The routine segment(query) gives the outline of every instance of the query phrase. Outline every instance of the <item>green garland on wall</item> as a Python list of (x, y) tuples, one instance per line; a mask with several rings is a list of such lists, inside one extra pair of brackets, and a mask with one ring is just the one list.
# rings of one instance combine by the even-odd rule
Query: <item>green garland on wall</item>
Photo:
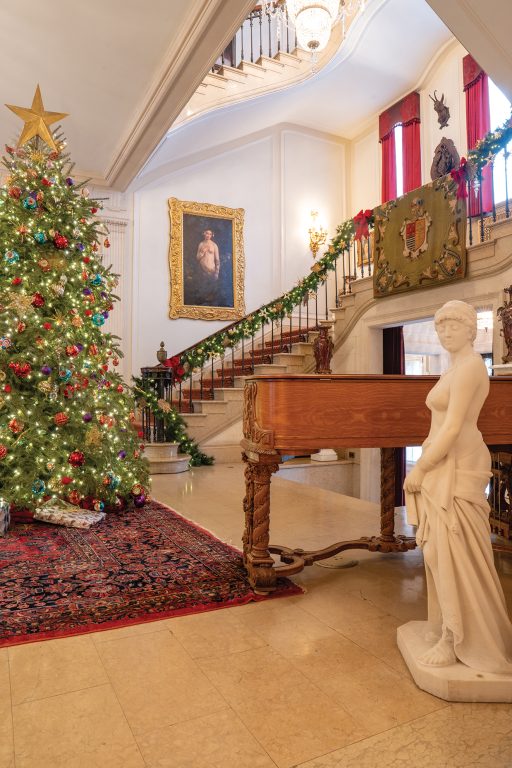
[(133, 377), (134, 385), (132, 389), (137, 406), (141, 408), (144, 404), (150, 407), (152, 413), (163, 421), (166, 441), (171, 442), (178, 442), (180, 452), (190, 455), (190, 466), (211, 465), (215, 462), (213, 458), (200, 451), (198, 444), (188, 436), (184, 419), (177, 410), (166, 403), (166, 407), (162, 408), (156, 394), (145, 387), (142, 379)]
[(491, 131), (484, 137), (477, 142), (474, 149), (468, 152), (468, 160), (478, 172), (490, 162), (491, 162), (498, 153), (505, 148), (512, 139), (512, 117), (508, 117), (502, 126), (498, 127), (495, 131)]

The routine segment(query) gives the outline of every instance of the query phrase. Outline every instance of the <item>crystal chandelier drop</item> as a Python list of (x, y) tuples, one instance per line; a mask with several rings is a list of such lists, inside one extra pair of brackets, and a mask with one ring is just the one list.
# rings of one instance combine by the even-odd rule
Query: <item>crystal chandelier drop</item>
[(277, 18), (279, 23), (294, 27), (298, 46), (307, 51), (316, 54), (325, 48), (329, 40), (332, 28), (338, 21), (342, 21), (344, 37), (346, 18), (353, 15), (364, 7), (365, 0), (289, 0), (285, 2), (277, 0), (266, 0), (262, 4), (263, 12), (269, 16)]

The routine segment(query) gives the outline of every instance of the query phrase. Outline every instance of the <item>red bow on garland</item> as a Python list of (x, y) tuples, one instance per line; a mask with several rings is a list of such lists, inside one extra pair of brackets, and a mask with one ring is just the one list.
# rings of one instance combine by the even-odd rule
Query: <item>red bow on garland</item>
[(173, 372), (175, 381), (177, 383), (181, 382), (182, 378), (185, 373), (185, 368), (181, 365), (179, 356), (175, 356), (165, 360), (163, 364), (166, 368), (171, 368)]
[(457, 199), (463, 199), (468, 197), (467, 188), (467, 182), (469, 177), (466, 158), (462, 157), (460, 160), (459, 168), (451, 170), (450, 174), (452, 179), (458, 184), (456, 195)]
[(368, 226), (372, 219), (373, 211), (369, 209), (361, 210), (353, 219), (354, 225), (356, 229), (354, 236), (354, 240), (360, 240), (364, 237), (369, 237), (369, 231)]

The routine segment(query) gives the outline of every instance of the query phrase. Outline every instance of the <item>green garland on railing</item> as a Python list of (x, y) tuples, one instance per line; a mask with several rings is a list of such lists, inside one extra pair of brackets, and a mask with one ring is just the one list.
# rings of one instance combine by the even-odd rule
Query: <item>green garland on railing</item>
[(143, 400), (157, 418), (161, 418), (164, 424), (166, 442), (178, 442), (180, 447), (179, 450), (184, 453), (190, 455), (190, 466), (211, 465), (215, 462), (213, 458), (200, 451), (198, 444), (187, 435), (186, 428), (186, 424), (180, 413), (168, 403), (168, 410), (161, 407), (155, 393), (145, 388), (142, 379), (133, 376), (134, 385), (132, 389), (137, 405), (141, 408)]
[(224, 353), (227, 348), (234, 346), (243, 339), (249, 338), (259, 330), (263, 324), (278, 320), (290, 314), (310, 293), (315, 291), (325, 280), (328, 274), (334, 267), (337, 258), (345, 251), (349, 249), (351, 238), (354, 232), (354, 224), (352, 218), (338, 226), (336, 235), (332, 240), (328, 250), (312, 267), (309, 275), (299, 281), (297, 285), (277, 299), (251, 313), (233, 328), (226, 331), (222, 330), (197, 345), (183, 354), (180, 361), (186, 372), (183, 378), (187, 378), (196, 369), (200, 368), (209, 358)]
[(480, 170), (491, 161), (492, 161), (496, 154), (505, 148), (512, 139), (512, 117), (508, 117), (502, 126), (498, 127), (495, 131), (491, 131), (484, 137), (477, 142), (474, 149), (468, 152), (468, 160), (478, 172)]
[[(250, 314), (234, 327), (226, 331), (222, 330), (184, 353), (179, 360), (185, 370), (184, 379), (189, 377), (194, 371), (202, 367), (207, 360), (214, 356), (223, 354), (227, 348), (234, 346), (243, 339), (248, 339), (258, 331), (263, 324), (283, 318), (291, 313), (310, 293), (315, 291), (325, 280), (329, 272), (333, 270), (337, 259), (343, 252), (348, 250), (355, 231), (354, 220), (350, 219), (338, 226), (336, 233), (323, 257), (314, 263), (308, 276), (300, 280), (296, 286), (278, 298)], [(478, 172), (483, 167), (512, 140), (512, 130), (511, 117), (503, 125), (494, 132), (490, 132), (478, 142), (474, 150), (468, 152), (468, 160)]]

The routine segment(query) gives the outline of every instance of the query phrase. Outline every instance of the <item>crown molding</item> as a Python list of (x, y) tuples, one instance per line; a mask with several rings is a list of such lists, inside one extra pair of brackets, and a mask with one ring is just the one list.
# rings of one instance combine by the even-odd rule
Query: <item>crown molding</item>
[(168, 53), (163, 69), (154, 82), (148, 85), (147, 97), (139, 107), (129, 130), (121, 143), (104, 175), (103, 181), (95, 178), (93, 182), (123, 191), (137, 174), (188, 101), (217, 57), (229, 42), (253, 5), (253, 0), (204, 0), (184, 25), (180, 39)]

